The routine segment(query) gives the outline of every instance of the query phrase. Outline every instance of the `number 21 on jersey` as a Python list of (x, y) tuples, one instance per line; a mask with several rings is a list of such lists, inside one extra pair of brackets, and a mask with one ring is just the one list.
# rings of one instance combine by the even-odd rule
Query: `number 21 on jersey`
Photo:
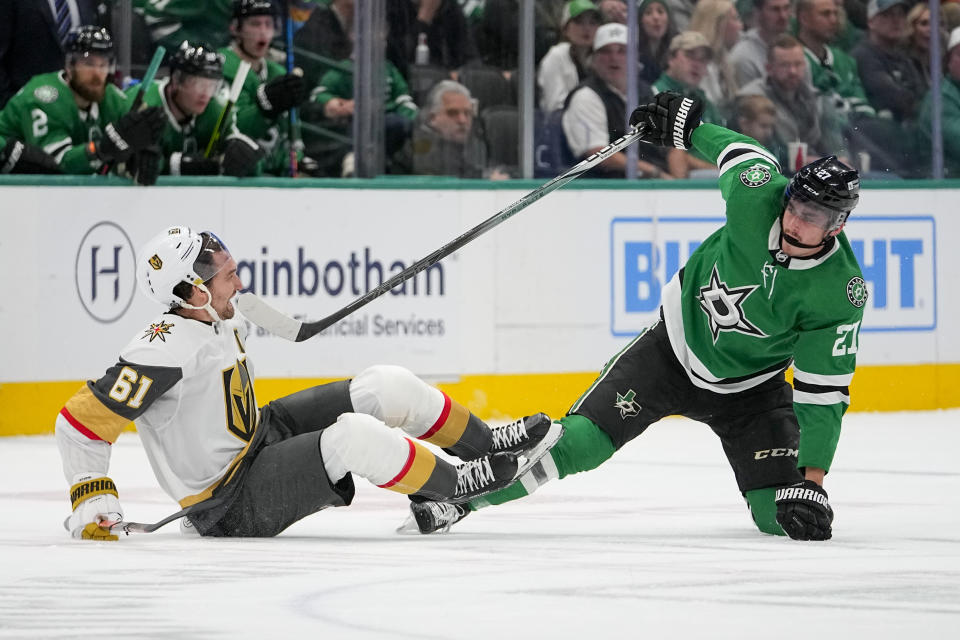
[(850, 324), (839, 325), (836, 330), (839, 337), (834, 343), (832, 353), (833, 356), (840, 356), (856, 354), (858, 349), (858, 333), (860, 322)]

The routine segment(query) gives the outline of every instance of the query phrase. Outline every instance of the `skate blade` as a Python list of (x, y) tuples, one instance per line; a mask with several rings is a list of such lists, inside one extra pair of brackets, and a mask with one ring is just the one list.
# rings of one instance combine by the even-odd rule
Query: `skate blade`
[(395, 532), (402, 535), (420, 535), (419, 528), (412, 513), (408, 513), (406, 519), (396, 528)]
[(531, 469), (536, 464), (553, 448), (562, 436), (564, 432), (564, 426), (558, 422), (552, 422), (550, 428), (544, 438), (534, 447), (529, 450), (522, 453), (520, 459), (525, 461), (519, 466), (514, 478), (515, 480)]

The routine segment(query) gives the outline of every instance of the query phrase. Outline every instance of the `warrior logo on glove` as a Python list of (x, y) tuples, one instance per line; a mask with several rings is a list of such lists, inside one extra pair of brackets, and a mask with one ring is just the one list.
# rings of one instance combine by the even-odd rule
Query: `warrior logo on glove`
[(692, 146), (691, 138), (693, 130), (700, 126), (704, 105), (699, 99), (687, 97), (677, 92), (666, 91), (657, 95), (653, 101), (634, 110), (630, 119), (631, 126), (642, 126), (644, 130), (640, 140), (663, 147), (674, 147), (685, 150)]

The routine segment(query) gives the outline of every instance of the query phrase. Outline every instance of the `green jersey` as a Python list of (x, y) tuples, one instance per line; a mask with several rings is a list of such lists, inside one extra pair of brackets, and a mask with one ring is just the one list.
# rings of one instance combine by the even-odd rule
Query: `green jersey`
[[(289, 165), (289, 140), (285, 118), (282, 132), (280, 127), (281, 117), (267, 118), (257, 104), (257, 88), (263, 83), (286, 74), (285, 67), (264, 58), (262, 70), (258, 73), (251, 69), (247, 75), (236, 105), (236, 120), (239, 131), (255, 140), (266, 153), (264, 164), (265, 170), (270, 174), (284, 175)], [(224, 81), (228, 87), (232, 85), (242, 59), (231, 47), (224, 47), (220, 51), (225, 57), (224, 70)]]
[[(162, 173), (179, 175), (178, 167), (181, 156), (203, 155), (227, 100), (226, 90), (222, 90), (218, 95), (212, 98), (204, 111), (184, 122), (179, 122), (174, 116), (165, 96), (165, 90), (170, 78), (166, 78), (153, 82), (145, 92), (143, 104), (149, 107), (156, 106), (162, 107), (167, 119), (160, 142), (163, 159)], [(222, 134), (221, 142), (229, 136), (238, 134), (236, 126), (236, 110), (230, 114), (230, 122)], [(127, 90), (127, 102), (132, 104), (139, 89), (139, 85), (134, 85)]]
[(672, 91), (680, 93), (688, 97), (700, 100), (704, 106), (702, 117), (703, 122), (721, 125), (725, 124), (724, 120), (716, 107), (706, 96), (703, 90), (698, 87), (691, 87), (680, 82), (672, 78), (664, 72), (653, 84), (651, 88), (654, 95), (658, 94), (665, 91)]
[(88, 110), (80, 110), (62, 71), (36, 75), (10, 99), (0, 114), (0, 136), (17, 139), (38, 146), (55, 158), (64, 172), (70, 174), (93, 174), (102, 164), (89, 150), (90, 143), (99, 141), (107, 124), (118, 119), (128, 110), (123, 93), (112, 84), (107, 84), (103, 100), (99, 103), (93, 103)]
[(229, 26), (232, 16), (232, 0), (134, 0), (133, 5), (136, 12), (142, 15), (155, 43), (165, 46), (169, 52), (176, 51), (183, 40), (188, 40), (193, 44), (204, 42), (216, 47), (227, 45), (230, 39)]
[[(409, 94), (409, 88), (398, 68), (389, 61), (385, 61), (385, 91), (384, 108), (386, 113), (396, 113), (411, 120), (415, 119), (417, 112), (417, 106)], [(333, 69), (326, 72), (321, 79), (320, 84), (315, 91), (313, 100), (322, 106), (335, 97), (349, 99), (353, 98), (353, 84), (352, 61), (347, 60), (342, 63), (352, 70), (348, 71)]]
[(875, 116), (876, 112), (868, 101), (858, 73), (857, 63), (850, 55), (835, 47), (825, 46), (825, 57), (821, 60), (810, 48), (804, 47), (813, 86), (824, 96), (833, 97), (835, 102), (841, 103), (837, 111), (846, 117), (852, 114)]
[(750, 138), (710, 124), (703, 124), (693, 132), (693, 147), (718, 165), (721, 194), (726, 203), (726, 224), (695, 250), (684, 267), (663, 290), (662, 301), (665, 322), (673, 349), (693, 385), (719, 393), (730, 393), (750, 389), (794, 365), (794, 407), (801, 430), (798, 466), (829, 469), (839, 437), (841, 418), (849, 404), (849, 385), (853, 376), (866, 291), (860, 268), (843, 232), (814, 257), (793, 259), (780, 251), (782, 199), (788, 182), (771, 154)]

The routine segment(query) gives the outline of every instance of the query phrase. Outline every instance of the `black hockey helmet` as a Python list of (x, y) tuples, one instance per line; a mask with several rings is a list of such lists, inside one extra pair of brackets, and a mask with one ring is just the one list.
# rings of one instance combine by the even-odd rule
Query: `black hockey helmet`
[(208, 44), (200, 42), (191, 43), (184, 39), (178, 49), (172, 56), (169, 63), (171, 72), (179, 71), (186, 75), (198, 76), (217, 79), (222, 79), (225, 57)]
[(107, 29), (91, 25), (83, 25), (70, 30), (66, 36), (64, 43), (65, 52), (69, 56), (83, 57), (92, 54), (98, 54), (112, 59), (114, 55), (114, 46), (112, 38)]
[(279, 12), (276, 6), (272, 0), (234, 0), (233, 5), (233, 18), (239, 22), (248, 17), (264, 15), (271, 16), (277, 16)]
[(816, 214), (818, 219), (809, 221), (818, 223), (827, 233), (841, 228), (845, 223), (850, 213), (858, 203), (860, 182), (858, 172), (831, 155), (821, 158), (802, 167), (792, 178), (784, 193), (784, 206), (788, 204), (791, 199), (812, 205), (806, 209)]

